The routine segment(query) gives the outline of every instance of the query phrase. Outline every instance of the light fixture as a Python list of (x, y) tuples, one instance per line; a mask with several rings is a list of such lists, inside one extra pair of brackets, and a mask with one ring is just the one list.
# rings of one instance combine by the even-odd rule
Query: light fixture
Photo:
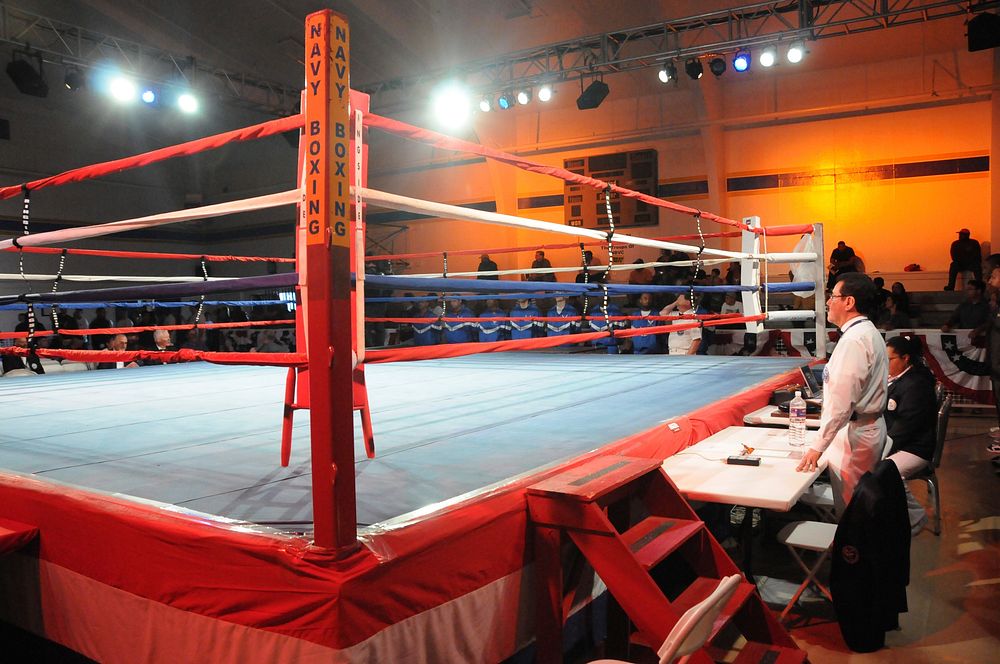
[(658, 73), (658, 78), (660, 82), (665, 84), (675, 80), (677, 76), (677, 71), (675, 65), (669, 61), (662, 66)]
[(685, 70), (687, 74), (691, 79), (698, 80), (703, 76), (704, 70), (702, 63), (698, 59), (692, 58), (687, 61), (685, 65)]
[(709, 68), (712, 74), (717, 78), (722, 76), (725, 72), (727, 68), (727, 65), (724, 59), (717, 57), (709, 61)]
[(506, 91), (499, 95), (497, 102), (497, 106), (502, 110), (507, 110), (513, 107), (515, 102), (512, 92)]
[(132, 80), (122, 75), (115, 75), (110, 81), (108, 85), (108, 89), (112, 97), (117, 101), (123, 103), (130, 103), (136, 100), (137, 93), (136, 86)]
[(540, 102), (547, 102), (551, 100), (553, 93), (553, 87), (549, 84), (543, 84), (538, 90), (537, 96)]
[(480, 111), (486, 113), (491, 111), (493, 106), (492, 98), (488, 95), (481, 97), (479, 103), (479, 107)]
[[(610, 92), (610, 87), (601, 80), (594, 80), (581, 94), (576, 101), (577, 108), (580, 110), (588, 110), (596, 108), (600, 105)], [(582, 84), (582, 76), (581, 78), (581, 86)]]
[(459, 83), (451, 81), (444, 83), (434, 91), (432, 98), (432, 108), (437, 122), (442, 126), (448, 129), (461, 129), (466, 125), (471, 115), (471, 103), (468, 91)]
[(67, 90), (73, 91), (77, 91), (84, 87), (85, 83), (85, 77), (82, 71), (78, 68), (74, 66), (69, 66), (66, 70), (64, 77), (64, 85)]
[(156, 92), (152, 88), (147, 88), (143, 90), (140, 96), (141, 101), (148, 105), (150, 105), (156, 102), (157, 98)]
[(532, 94), (530, 88), (524, 88), (517, 91), (516, 95), (517, 103), (521, 105), (526, 105), (531, 102)]
[(192, 114), (198, 111), (199, 105), (198, 99), (192, 94), (188, 92), (180, 94), (177, 99), (177, 106), (183, 113)]
[(739, 50), (734, 56), (732, 61), (734, 70), (741, 73), (747, 71), (750, 67), (752, 61), (750, 52), (747, 50)]
[(774, 46), (770, 46), (761, 51), (759, 57), (759, 64), (763, 67), (767, 68), (774, 65), (776, 61), (776, 50)]
[(786, 58), (789, 63), (795, 64), (799, 63), (803, 59), (805, 50), (803, 42), (797, 41), (791, 44), (786, 52)]
[[(13, 53), (14, 59), (6, 66), (6, 72), (21, 93), (42, 98), (47, 97), (48, 91), (48, 86), (44, 78), (41, 59), (40, 55), (34, 55), (19, 51)], [(37, 69), (31, 64), (26, 58), (34, 58), (37, 62)]]

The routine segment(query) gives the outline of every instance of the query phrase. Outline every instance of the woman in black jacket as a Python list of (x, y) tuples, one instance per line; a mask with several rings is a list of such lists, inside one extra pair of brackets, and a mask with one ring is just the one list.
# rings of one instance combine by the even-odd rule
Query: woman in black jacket
[[(889, 364), (888, 400), (885, 418), (891, 453), (889, 457), (896, 465), (903, 479), (908, 479), (928, 465), (933, 455), (936, 442), (936, 428), (938, 407), (935, 389), (935, 378), (923, 363), (923, 350), (921, 340), (914, 335), (902, 335), (886, 340)], [(915, 535), (927, 521), (926, 512), (907, 489), (907, 500), (911, 529)]]

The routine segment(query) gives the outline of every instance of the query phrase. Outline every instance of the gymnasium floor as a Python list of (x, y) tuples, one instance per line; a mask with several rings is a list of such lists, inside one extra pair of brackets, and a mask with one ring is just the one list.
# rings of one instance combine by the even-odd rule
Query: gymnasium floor
[[(357, 445), (358, 520), (363, 525), (386, 521), (434, 503), (473, 492), (602, 446), (741, 391), (804, 364), (796, 358), (617, 356), (596, 354), (506, 353), (454, 359), (368, 366), (367, 376), (378, 457), (369, 461)], [(124, 370), (79, 372), (0, 380), (0, 397), (6, 408), (0, 439), (0, 467), (79, 486), (169, 503), (201, 512), (297, 529), (311, 522), (307, 411), (297, 415), (291, 464), (284, 469), (278, 463), (284, 368), (232, 367), (195, 363)]]

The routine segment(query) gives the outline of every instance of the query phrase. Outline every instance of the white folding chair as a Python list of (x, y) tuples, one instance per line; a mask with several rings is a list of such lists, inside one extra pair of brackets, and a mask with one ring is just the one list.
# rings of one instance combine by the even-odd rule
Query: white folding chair
[[(829, 556), (837, 529), (837, 523), (813, 521), (799, 521), (787, 525), (778, 533), (777, 540), (786, 545), (797, 563), (807, 575), (781, 613), (779, 619), (783, 621), (802, 594), (810, 585), (814, 585), (828, 600), (832, 601), (830, 590), (815, 577)], [(812, 551), (818, 554), (811, 568), (800, 555), (799, 550)]]
[[(711, 633), (713, 624), (738, 587), (742, 577), (737, 574), (722, 579), (714, 591), (706, 598), (686, 611), (677, 622), (657, 652), (660, 664), (669, 664), (675, 661), (679, 664), (683, 664), (691, 654), (702, 648)], [(628, 664), (619, 660), (604, 659), (595, 661), (590, 664)]]

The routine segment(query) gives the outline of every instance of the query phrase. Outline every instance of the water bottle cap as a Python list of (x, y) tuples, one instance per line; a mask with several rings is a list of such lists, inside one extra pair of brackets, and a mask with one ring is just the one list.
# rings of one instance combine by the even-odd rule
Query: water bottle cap
[(797, 391), (799, 390), (795, 391), (795, 396), (796, 398), (800, 398), (801, 396), (801, 391)]

